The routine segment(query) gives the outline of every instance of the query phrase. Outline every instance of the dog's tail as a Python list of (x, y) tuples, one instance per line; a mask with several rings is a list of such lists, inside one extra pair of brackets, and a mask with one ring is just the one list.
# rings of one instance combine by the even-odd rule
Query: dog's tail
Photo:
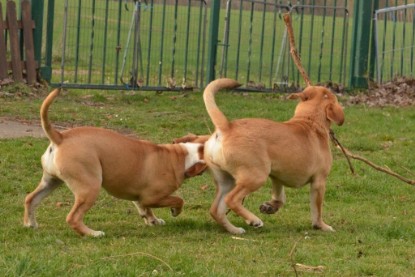
[(48, 118), (48, 110), (50, 106), (54, 100), (59, 94), (60, 93), (60, 89), (59, 88), (52, 91), (43, 102), (40, 110), (41, 124), (44, 131), (50, 141), (57, 145), (59, 145), (62, 141), (62, 134), (52, 127), (52, 126)]
[(238, 82), (232, 79), (222, 78), (223, 79), (218, 79), (211, 82), (207, 86), (204, 91), (203, 97), (206, 109), (213, 123), (217, 129), (224, 131), (229, 128), (229, 122), (225, 115), (221, 112), (216, 104), (214, 96), (216, 92), (222, 89), (231, 89), (241, 86)]

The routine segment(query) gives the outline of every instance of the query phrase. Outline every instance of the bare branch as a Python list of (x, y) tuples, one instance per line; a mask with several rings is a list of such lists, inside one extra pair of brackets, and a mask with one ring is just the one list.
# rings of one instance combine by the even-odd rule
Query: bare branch
[(356, 155), (352, 153), (341, 145), (335, 136), (333, 131), (331, 129), (330, 132), (330, 136), (334, 143), (339, 146), (342, 151), (348, 160), (348, 162), (353, 174), (354, 172), (348, 157), (358, 160), (362, 161), (367, 164), (373, 168), (377, 170), (385, 173), (397, 178), (402, 181), (407, 183), (411, 185), (415, 185), (415, 180), (408, 179), (385, 167), (380, 167), (382, 166), (377, 165), (370, 161), (360, 156)]
[(302, 65), (301, 60), (298, 53), (296, 49), (294, 35), (292, 26), (290, 13), (286, 13), (283, 15), (284, 21), (285, 23), (287, 28), (290, 45), (290, 53), (296, 66), (303, 78), (306, 83), (307, 87), (312, 85), (310, 80), (307, 74)]

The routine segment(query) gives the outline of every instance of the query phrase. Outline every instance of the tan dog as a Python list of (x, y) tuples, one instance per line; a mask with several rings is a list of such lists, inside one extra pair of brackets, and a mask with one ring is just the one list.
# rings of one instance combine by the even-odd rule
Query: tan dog
[(52, 127), (48, 119), (48, 108), (60, 92), (55, 89), (44, 101), (41, 108), (41, 113), (42, 126), (51, 143), (42, 157), (43, 176), (38, 187), (26, 197), (25, 202), (24, 225), (28, 227), (37, 227), (35, 216), (35, 210), (40, 201), (60, 185), (65, 182), (75, 196), (75, 202), (65, 221), (79, 234), (97, 237), (104, 235), (103, 231), (95, 231), (86, 226), (83, 222), (84, 215), (94, 204), (102, 187), (115, 197), (132, 201), (137, 208), (140, 215), (148, 225), (164, 224), (163, 220), (156, 217), (150, 208), (165, 207), (171, 207), (173, 217), (179, 215), (182, 209), (183, 199), (170, 195), (178, 189), (186, 177), (191, 177), (202, 173), (207, 168), (203, 158), (203, 143), (188, 143), (157, 145), (147, 141), (130, 138), (109, 130), (91, 127), (79, 127), (60, 133)]
[(332, 158), (329, 145), (329, 128), (332, 122), (342, 126), (344, 119), (343, 109), (339, 104), (335, 95), (325, 88), (315, 86), (307, 87), (303, 92), (292, 94), (289, 98), (301, 100), (296, 108), (294, 117), (288, 121), (280, 123), (265, 119), (241, 119), (230, 122), (219, 109), (215, 103), (214, 94), (221, 89), (228, 88), (234, 88), (240, 85), (236, 81), (229, 79), (221, 79), (211, 82), (206, 88), (203, 96), (207, 111), (216, 129), (205, 145), (204, 157), (213, 174), (217, 187), (216, 197), (211, 207), (210, 212), (213, 218), (230, 232), (236, 234), (244, 233), (245, 229), (235, 227), (226, 217), (227, 207), (243, 218), (247, 224), (257, 227), (262, 227), (263, 223), (259, 218), (242, 206), (243, 198), (260, 188), (270, 176), (272, 183), (272, 199), (260, 205), (260, 212), (268, 214), (274, 213), (285, 204), (286, 197), (283, 186), (298, 188), (310, 183), (310, 202), (313, 227), (327, 231), (333, 231), (333, 228), (325, 223), (322, 218), (322, 208), (326, 182), (332, 163)]

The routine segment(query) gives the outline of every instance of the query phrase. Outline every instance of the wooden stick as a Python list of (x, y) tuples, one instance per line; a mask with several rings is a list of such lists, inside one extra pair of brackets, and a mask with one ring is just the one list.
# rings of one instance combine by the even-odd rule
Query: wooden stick
[(301, 60), (295, 46), (295, 42), (294, 35), (291, 22), (291, 18), (290, 13), (285, 13), (283, 16), (285, 24), (287, 28), (290, 45), (290, 53), (295, 63), (307, 86), (311, 86), (312, 85), (310, 80), (301, 63)]
[(353, 167), (352, 167), (350, 162), (349, 157), (358, 160), (362, 161), (377, 170), (385, 173), (395, 177), (402, 181), (407, 183), (411, 185), (415, 185), (415, 180), (412, 180), (402, 176), (394, 172), (387, 168), (379, 166), (368, 160), (360, 156), (354, 154), (342, 146), (336, 138), (333, 131), (331, 129), (330, 131), (330, 136), (335, 144), (339, 146), (346, 157), (348, 159), (349, 165), (352, 171), (353, 174), (354, 172)]
[(350, 169), (353, 175), (355, 175), (355, 171), (353, 165), (352, 165), (348, 155), (347, 156), (346, 150), (338, 140), (335, 136), (334, 131), (331, 129), (330, 128), (329, 134), (332, 141), (335, 145), (339, 147), (346, 158)]

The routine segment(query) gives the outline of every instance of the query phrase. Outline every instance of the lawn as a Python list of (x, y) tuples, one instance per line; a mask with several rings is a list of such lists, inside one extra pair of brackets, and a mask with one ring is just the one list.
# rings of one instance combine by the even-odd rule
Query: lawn
[[(259, 214), (258, 206), (270, 197), (270, 183), (245, 199), (245, 206), (260, 216), (265, 225), (261, 229), (245, 226), (244, 222), (233, 214), (228, 214), (231, 221), (247, 230), (246, 234), (237, 237), (227, 233), (213, 221), (208, 212), (215, 191), (211, 176), (207, 174), (187, 180), (177, 193), (185, 199), (184, 212), (177, 218), (172, 218), (168, 209), (156, 209), (155, 213), (166, 221), (165, 226), (147, 227), (137, 213), (131, 203), (113, 198), (103, 191), (96, 204), (88, 213), (85, 220), (90, 227), (106, 232), (104, 238), (83, 238), (72, 231), (64, 221), (73, 201), (72, 193), (64, 186), (43, 201), (38, 209), (37, 219), (40, 226), (35, 230), (22, 227), (24, 196), (34, 189), (41, 176), (40, 158), (49, 143), (46, 139), (20, 138), (16, 139), (0, 139), (0, 248), (0, 276), (288, 276), (297, 276), (291, 263), (299, 263), (312, 267), (322, 266), (322, 274), (297, 270), (298, 276), (409, 276), (415, 272), (415, 198), (414, 187), (374, 170), (358, 161), (353, 161), (357, 174), (353, 177), (340, 151), (333, 148), (334, 163), (328, 182), (324, 208), (324, 220), (337, 230), (332, 234), (311, 229), (308, 187), (296, 190), (287, 188), (287, 203), (275, 216)], [(52, 123), (63, 126), (94, 125), (128, 133), (159, 143), (166, 143), (189, 132), (204, 134), (212, 130), (212, 125), (205, 111), (200, 91), (187, 94), (178, 93), (82, 91), (73, 90), (62, 94), (52, 106), (50, 116)], [(345, 106), (346, 123), (341, 127), (334, 127), (338, 139), (351, 151), (414, 179), (415, 111), (413, 107), (401, 108), (369, 108), (362, 106)], [(292, 115), (296, 102), (284, 99), (282, 94), (248, 94), (226, 92), (218, 94), (217, 103), (229, 118), (257, 117), (286, 121)], [(0, 117), (18, 118), (38, 122), (38, 111), (43, 97), (0, 98)]]

